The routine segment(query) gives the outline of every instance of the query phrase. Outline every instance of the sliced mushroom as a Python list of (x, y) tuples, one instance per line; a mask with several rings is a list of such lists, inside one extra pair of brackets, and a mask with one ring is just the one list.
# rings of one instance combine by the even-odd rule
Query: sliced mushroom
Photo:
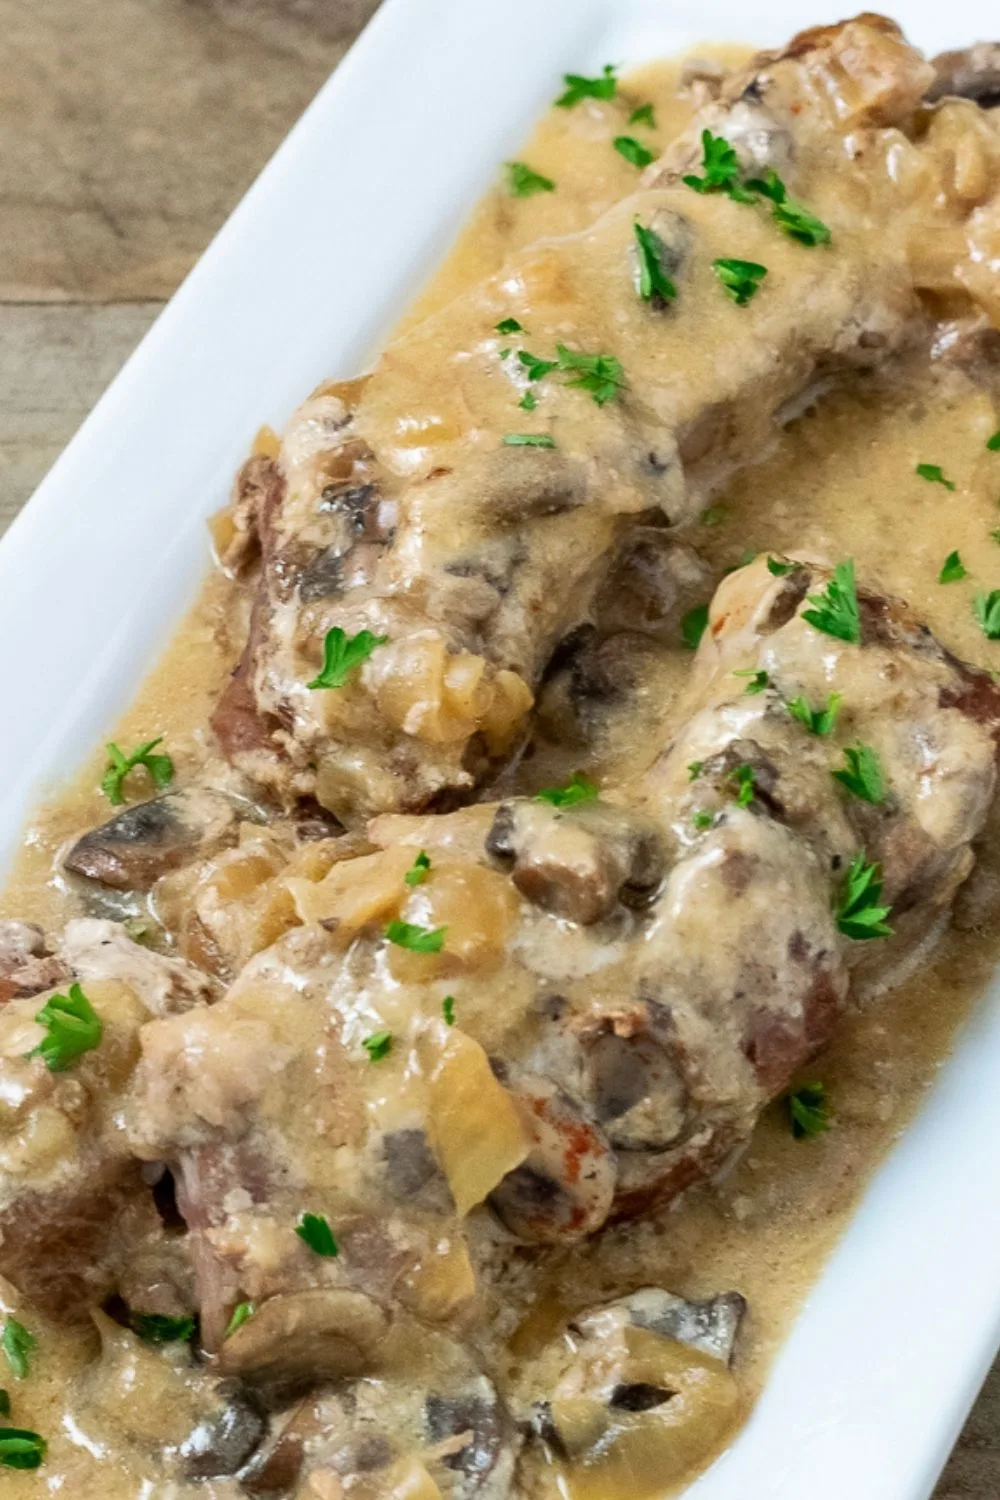
[(1000, 104), (1000, 43), (981, 42), (968, 48), (942, 53), (931, 60), (936, 76), (925, 96), (928, 102), (935, 102), (947, 96), (957, 96), (973, 100), (985, 108)]
[(538, 801), (521, 800), (500, 805), (486, 840), (486, 851), (500, 863), (511, 868), (512, 883), (536, 906), (583, 925), (591, 925), (610, 915), (619, 903), (637, 907), (652, 899), (662, 878), (664, 859), (657, 832), (638, 817), (606, 804), (591, 802), (560, 809)]
[(494, 1064), (506, 1087), (519, 1102), (534, 1139), (526, 1160), (507, 1174), (488, 1199), (489, 1205), (508, 1229), (518, 1237), (532, 1243), (561, 1243), (578, 1239), (599, 1229), (608, 1217), (615, 1190), (614, 1159), (606, 1136), (556, 1084), (546, 1077)]
[(620, 1150), (658, 1150), (668, 1146), (679, 1137), (687, 1117), (687, 1091), (669, 1053), (669, 1016), (651, 1000), (602, 1018), (598, 1024), (587, 1022), (579, 1031), (581, 1066), (580, 1088), (613, 1146)]
[(148, 891), (163, 874), (196, 857), (207, 856), (235, 839), (239, 812), (234, 801), (222, 793), (208, 788), (190, 788), (130, 806), (99, 827), (83, 835), (63, 859), (66, 871), (119, 891)]
[(322, 1381), (349, 1378), (371, 1368), (390, 1323), (386, 1311), (363, 1293), (337, 1288), (318, 1288), (275, 1295), (259, 1305), (250, 1318), (225, 1340), (217, 1356), (218, 1369), (225, 1374), (238, 1375), (275, 1401)]

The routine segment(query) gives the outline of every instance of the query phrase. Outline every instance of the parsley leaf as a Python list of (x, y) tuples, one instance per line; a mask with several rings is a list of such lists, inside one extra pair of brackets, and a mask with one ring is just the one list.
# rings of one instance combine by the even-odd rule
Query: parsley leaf
[(786, 702), (786, 706), (791, 715), (811, 733), (821, 737), (829, 735), (833, 730), (842, 700), (842, 695), (835, 692), (830, 694), (825, 708), (813, 709), (803, 695)]
[(455, 1001), (453, 996), (445, 996), (442, 1002), (442, 1015), (447, 1025), (452, 1026), (455, 1022)]
[(835, 779), (856, 797), (873, 805), (880, 805), (885, 802), (887, 793), (884, 775), (876, 753), (871, 746), (860, 743), (853, 747), (845, 747), (844, 752), (846, 766), (832, 772)]
[(1000, 451), (1000, 429), (987, 440), (986, 445), (987, 450), (994, 452)]
[(391, 943), (413, 952), (427, 954), (435, 954), (443, 949), (446, 927), (430, 929), (398, 920), (392, 920), (385, 929), (385, 936)]
[(693, 781), (698, 778), (702, 771), (704, 763), (701, 761), (692, 761), (687, 767), (689, 777), (689, 781)]
[(304, 1213), (295, 1228), (295, 1232), (304, 1243), (318, 1255), (329, 1258), (336, 1257), (339, 1253), (339, 1248), (327, 1219), (323, 1216), (310, 1213)]
[(35, 1016), (35, 1020), (46, 1028), (47, 1034), (27, 1056), (41, 1056), (51, 1073), (64, 1071), (80, 1056), (100, 1045), (104, 1025), (77, 982), (70, 986), (68, 995), (56, 994), (50, 997), (43, 1008)]
[(529, 411), (535, 410), (537, 406), (537, 399), (532, 391), (528, 390), (524, 394), (518, 404), (519, 408)]
[(983, 593), (976, 595), (973, 605), (974, 614), (983, 632), (989, 639), (994, 640), (1000, 639), (1000, 590), (992, 590), (987, 594)]
[(413, 887), (424, 883), (431, 868), (431, 860), (425, 851), (421, 850), (416, 856), (412, 865), (403, 877), (406, 885)]
[(753, 196), (740, 187), (738, 180), (740, 165), (737, 153), (724, 137), (714, 135), (706, 128), (702, 133), (703, 167), (704, 176), (687, 175), (682, 178), (684, 184), (701, 193), (726, 192), (737, 201), (754, 202)]
[(775, 577), (783, 577), (799, 568), (801, 564), (794, 562), (786, 562), (769, 555), (766, 564), (769, 572)]
[(0, 1429), (0, 1467), (21, 1470), (34, 1470), (40, 1466), (45, 1457), (47, 1449), (46, 1441), (38, 1434), (29, 1430), (10, 1427)]
[(522, 161), (511, 161), (506, 164), (508, 175), (508, 190), (513, 197), (525, 198), (543, 192), (554, 192), (556, 184), (553, 180), (534, 170)]
[(621, 135), (614, 138), (612, 143), (615, 150), (628, 162), (637, 168), (643, 168), (650, 164), (655, 158), (656, 153), (631, 136)]
[(37, 1338), (20, 1322), (11, 1316), (5, 1321), (0, 1342), (9, 1367), (17, 1379), (25, 1379), (29, 1373), (29, 1356), (37, 1347)]
[(940, 570), (938, 581), (943, 584), (954, 581), (958, 581), (967, 576), (967, 571), (960, 558), (958, 550), (950, 552)]
[(322, 669), (314, 679), (307, 683), (308, 689), (339, 689), (345, 687), (349, 675), (366, 661), (377, 647), (387, 643), (388, 636), (376, 636), (366, 629), (349, 638), (341, 627), (335, 626), (326, 632), (324, 640), (324, 657)]
[(556, 107), (570, 109), (587, 97), (606, 101), (614, 97), (617, 89), (616, 69), (614, 65), (604, 65), (602, 75), (593, 79), (574, 74), (564, 74), (563, 80), (566, 87), (565, 92), (555, 100)]
[(786, 234), (804, 245), (814, 247), (831, 241), (831, 231), (822, 221), (802, 206), (789, 201), (773, 205), (772, 218)]
[(763, 279), (767, 274), (767, 268), (757, 263), (738, 259), (722, 258), (713, 261), (712, 266), (722, 286), (729, 296), (740, 306), (746, 305), (758, 290)]
[(572, 806), (584, 802), (595, 800), (600, 796), (598, 787), (578, 771), (563, 788), (545, 788), (536, 793), (534, 799), (558, 808)]
[(938, 483), (950, 491), (955, 491), (956, 487), (955, 483), (946, 478), (940, 466), (926, 463), (920, 463), (916, 465), (915, 471), (918, 476), (929, 482)]
[(665, 244), (656, 232), (635, 220), (632, 226), (637, 248), (638, 270), (638, 291), (642, 300), (663, 305), (677, 297), (677, 290), (664, 269)]
[(544, 360), (523, 349), (518, 352), (518, 360), (526, 369), (529, 381), (536, 381), (541, 379), (549, 372), (558, 366), (558, 360)]
[(495, 325), (495, 331), (499, 334), (506, 336), (525, 331), (522, 324), (515, 318), (508, 317), (503, 319)]
[(502, 440), (503, 444), (508, 446), (531, 447), (553, 449), (557, 446), (551, 435), (538, 433), (508, 433), (503, 436)]
[(736, 802), (738, 807), (747, 807), (753, 802), (755, 793), (755, 776), (753, 768), (748, 763), (737, 767), (730, 773), (729, 780), (736, 792)]
[(683, 645), (689, 649), (696, 649), (708, 624), (709, 608), (707, 603), (694, 607), (685, 614), (681, 621), (681, 637)]
[(362, 1045), (369, 1055), (369, 1060), (374, 1063), (385, 1058), (391, 1050), (393, 1039), (391, 1031), (383, 1030), (375, 1033), (363, 1040)]
[(859, 941), (892, 936), (893, 930), (885, 920), (891, 912), (891, 906), (880, 904), (882, 885), (880, 868), (877, 863), (866, 864), (864, 852), (860, 851), (852, 862), (846, 876), (836, 915), (838, 929), (846, 936)]
[(812, 1082), (801, 1086), (797, 1089), (789, 1092), (785, 1097), (792, 1134), (797, 1139), (813, 1137), (829, 1129), (829, 1106), (825, 1086), (822, 1082)]
[(700, 810), (694, 813), (691, 820), (694, 828), (698, 831), (705, 831), (710, 827), (714, 821), (714, 816), (710, 811)]
[(721, 524), (726, 518), (728, 514), (727, 507), (721, 504), (706, 508), (700, 515), (699, 520), (700, 524), (707, 526), (713, 526)]
[(731, 674), (737, 677), (746, 677), (751, 679), (744, 690), (746, 695), (756, 695), (767, 689), (770, 685), (769, 675), (766, 670), (756, 670), (752, 669), (738, 670)]
[(814, 607), (803, 611), (802, 617), (815, 628), (836, 638), (855, 644), (861, 642), (861, 626), (856, 589), (854, 564), (852, 558), (837, 564), (832, 578), (822, 594), (807, 596), (808, 603)]
[(989, 534), (994, 541), (1000, 545), (1000, 528), (991, 530)]
[(142, 745), (126, 756), (113, 741), (106, 745), (109, 763), (101, 782), (101, 790), (114, 806), (122, 805), (126, 800), (123, 788), (124, 782), (133, 769), (139, 766), (145, 767), (157, 790), (161, 790), (172, 782), (175, 769), (170, 755), (151, 753), (164, 741), (161, 736)]
[(623, 368), (615, 356), (606, 354), (587, 354), (572, 350), (562, 344), (557, 344), (559, 371), (566, 373), (574, 373), (579, 377), (567, 382), (569, 387), (582, 389), (588, 392), (599, 406), (614, 398), (625, 381)]
[(225, 1331), (224, 1338), (229, 1338), (252, 1317), (255, 1311), (255, 1304), (251, 1301), (242, 1301), (235, 1305)]
[(153, 1344), (188, 1341), (193, 1337), (196, 1325), (194, 1316), (173, 1317), (152, 1313), (135, 1312), (130, 1315), (130, 1327), (143, 1341)]
[(649, 102), (639, 106), (633, 110), (629, 117), (628, 124), (641, 124), (647, 126), (651, 129), (656, 129), (656, 123), (653, 103)]

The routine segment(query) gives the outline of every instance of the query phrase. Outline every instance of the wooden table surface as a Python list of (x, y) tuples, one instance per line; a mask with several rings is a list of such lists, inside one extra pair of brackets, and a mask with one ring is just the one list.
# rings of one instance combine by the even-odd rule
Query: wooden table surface
[[(378, 0), (0, 0), (0, 223), (0, 532), (17, 512), (196, 258), (377, 5)], [(998, 1361), (955, 1450), (933, 1500), (1000, 1500), (1000, 1368)], [(914, 1307), (914, 1319), (948, 1312)]]

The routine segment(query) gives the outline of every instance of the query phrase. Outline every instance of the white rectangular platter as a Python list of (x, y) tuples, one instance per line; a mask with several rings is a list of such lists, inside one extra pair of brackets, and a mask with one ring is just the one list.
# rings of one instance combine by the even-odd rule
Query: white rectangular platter
[[(112, 724), (197, 589), (208, 556), (202, 519), (223, 502), (233, 472), (259, 423), (280, 424), (313, 384), (360, 370), (454, 235), (499, 162), (512, 154), (568, 69), (586, 71), (611, 60), (627, 66), (709, 39), (775, 45), (804, 25), (839, 19), (794, 0), (669, 4), (664, 0), (386, 0), (371, 26), (281, 148), (0, 545), (0, 858), (11, 855), (38, 795), (73, 768)], [(790, 1336), (753, 1418), (732, 1448), (688, 1493), (701, 1500), (926, 1500), (1000, 1339), (1000, 990), (985, 1000), (920, 1116), (879, 1173)], [(899, 0), (893, 12), (915, 42), (932, 52), (992, 36), (997, 14), (982, 0), (946, 7), (924, 0)]]

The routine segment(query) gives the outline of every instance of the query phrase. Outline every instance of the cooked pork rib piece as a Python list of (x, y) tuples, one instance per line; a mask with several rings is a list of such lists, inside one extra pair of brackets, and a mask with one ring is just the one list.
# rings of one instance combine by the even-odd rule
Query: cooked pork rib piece
[[(777, 431), (826, 381), (876, 363), (906, 340), (919, 316), (914, 284), (989, 301), (997, 289), (985, 246), (998, 173), (988, 116), (966, 130), (982, 170), (957, 178), (948, 120), (975, 107), (952, 100), (911, 141), (908, 130), (933, 71), (887, 21), (866, 18), (809, 34), (729, 81), (632, 195), (584, 232), (522, 250), (499, 273), (393, 343), (368, 379), (321, 388), (291, 420), (257, 515), (264, 561), (246, 652), (214, 723), (233, 761), (288, 796), (309, 792), (351, 824), (381, 810), (412, 809), (467, 789), (517, 741), (542, 672), (556, 644), (585, 618), (617, 549), (635, 524), (656, 515), (675, 526), (695, 517), (716, 485), (772, 447)], [(704, 128), (731, 139), (745, 176), (777, 170), (792, 195), (831, 227), (832, 243), (809, 246), (784, 233), (766, 210), (719, 192), (695, 193), (680, 179), (699, 170)], [(333, 629), (385, 639), (337, 688), (311, 688)], [(677, 295), (665, 305), (636, 293), (635, 221), (654, 232)], [(735, 249), (768, 269), (764, 289), (742, 308), (724, 295), (711, 264)], [(532, 358), (557, 361), (558, 349), (620, 361), (604, 387), (551, 365), (541, 375)], [(526, 331), (501, 336), (495, 325), (513, 316)], [(549, 449), (504, 441), (540, 433)], [(527, 416), (516, 399), (529, 389), (536, 405)], [(958, 270), (973, 259), (964, 293)], [(252, 491), (264, 495), (256, 459)]]
[[(135, 1087), (133, 1140), (139, 1154), (174, 1163), (197, 1249), (203, 1328), (215, 1348), (238, 1300), (348, 1295), (459, 1327), (475, 1312), (476, 1276), (495, 1232), (539, 1243), (572, 1242), (614, 1216), (636, 1214), (718, 1170), (746, 1142), (759, 1114), (827, 1040), (852, 984), (861, 995), (893, 983), (925, 952), (972, 862), (970, 844), (982, 827), (995, 786), (1000, 692), (988, 675), (953, 659), (899, 602), (853, 585), (849, 569), (764, 557), (726, 579), (715, 596), (679, 732), (645, 776), (594, 801), (513, 800), (441, 816), (377, 818), (368, 831), (380, 851), (332, 865), (320, 879), (289, 875), (286, 884), (301, 923), (250, 962), (223, 1002), (145, 1025)], [(324, 1212), (342, 1242), (336, 1259), (313, 1254), (294, 1232), (303, 1212)], [(471, 1210), (486, 1203), (506, 1230)]]

